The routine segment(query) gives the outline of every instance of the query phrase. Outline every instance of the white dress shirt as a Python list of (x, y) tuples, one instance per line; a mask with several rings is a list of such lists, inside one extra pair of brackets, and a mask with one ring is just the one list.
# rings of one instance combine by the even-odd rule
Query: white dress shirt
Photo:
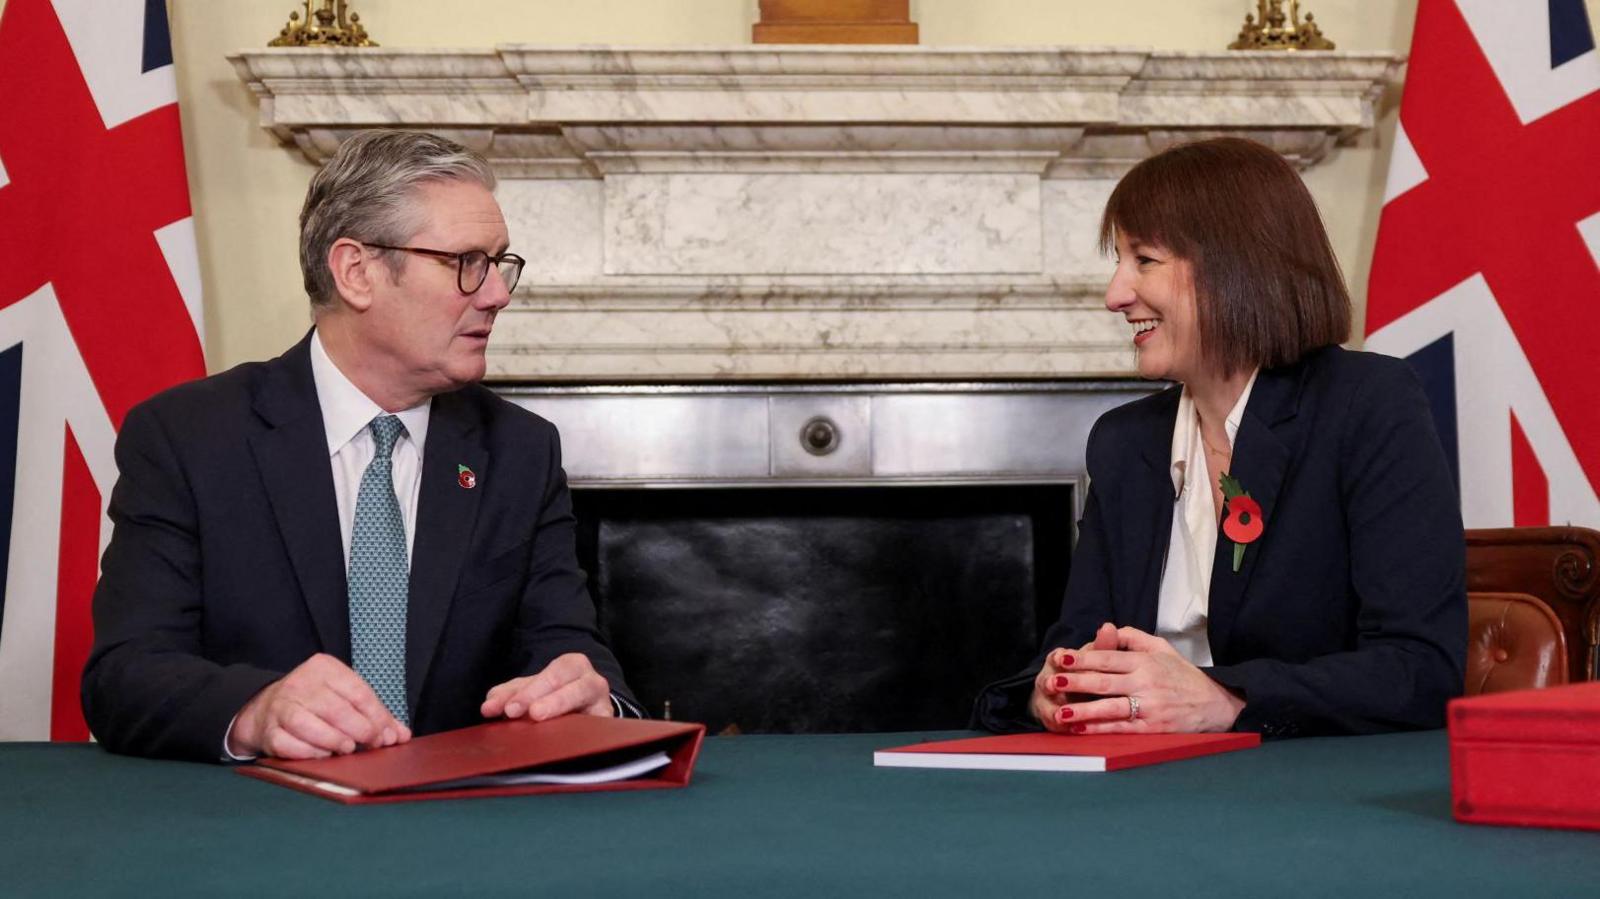
[[(368, 424), (386, 412), (362, 392), (333, 363), (320, 340), (320, 333), (313, 333), (310, 349), (311, 366), (330, 456), (346, 570), (349, 566), (354, 514), (362, 476), (374, 455), (374, 440)], [(422, 458), (431, 411), (431, 398), (416, 406), (394, 413), (403, 423), (406, 432), (397, 440), (391, 458), (394, 491), (399, 503), (407, 540), (408, 564), (413, 555)]]
[[(1175, 496), (1175, 508), (1159, 593), (1156, 635), (1167, 640), (1184, 658), (1200, 668), (1213, 664), (1208, 634), (1209, 592), (1218, 535), (1218, 513), (1210, 486), (1215, 477), (1208, 470), (1198, 413), (1187, 385), (1180, 395), (1171, 448), (1171, 474)], [(1226, 438), (1231, 451), (1258, 372), (1253, 373), (1225, 421)]]

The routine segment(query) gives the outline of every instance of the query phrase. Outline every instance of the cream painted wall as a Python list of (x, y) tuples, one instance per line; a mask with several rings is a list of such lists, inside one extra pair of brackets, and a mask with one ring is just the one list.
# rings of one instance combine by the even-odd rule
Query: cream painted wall
[[(212, 370), (275, 355), (297, 338), (308, 324), (307, 303), (300, 288), (295, 252), (297, 208), (313, 168), (258, 127), (256, 103), (223, 56), (239, 48), (261, 46), (281, 28), (295, 0), (169, 0), (186, 148), (206, 297), (207, 349)], [(649, 44), (747, 44), (757, 0), (453, 0), (447, 4), (413, 0), (355, 0), (354, 5), (377, 39), (387, 46), (467, 46), (509, 42)], [(1251, 2), (1238, 0), (912, 0), (924, 45), (1116, 44), (1175, 49), (1219, 49), (1232, 39)], [(1308, 178), (1361, 309), (1400, 92), (1393, 90), (1382, 101), (1379, 129), (1310, 172)], [(1416, 0), (1308, 0), (1306, 5), (1341, 50), (1407, 52)], [(1600, 21), (1600, 0), (1588, 0), (1593, 21)]]

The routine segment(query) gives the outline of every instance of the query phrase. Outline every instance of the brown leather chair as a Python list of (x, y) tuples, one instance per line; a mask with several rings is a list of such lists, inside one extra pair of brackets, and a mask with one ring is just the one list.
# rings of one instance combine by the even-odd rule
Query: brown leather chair
[(1560, 685), (1569, 682), (1568, 646), (1561, 622), (1546, 603), (1529, 594), (1468, 592), (1469, 636), (1466, 664), (1465, 693), (1469, 695)]
[[(1575, 527), (1475, 529), (1466, 531), (1469, 614), (1472, 623), (1467, 682), (1468, 691), (1506, 689), (1516, 671), (1521, 686), (1540, 686), (1597, 679), (1597, 665), (1600, 661), (1600, 531)], [(1556, 659), (1554, 632), (1561, 634), (1561, 655), (1566, 657), (1565, 677), (1537, 673)], [(1470, 594), (1527, 594), (1545, 605), (1543, 612), (1522, 599), (1470, 600)], [(1559, 624), (1552, 632), (1550, 616)], [(1500, 661), (1498, 649), (1507, 656)]]

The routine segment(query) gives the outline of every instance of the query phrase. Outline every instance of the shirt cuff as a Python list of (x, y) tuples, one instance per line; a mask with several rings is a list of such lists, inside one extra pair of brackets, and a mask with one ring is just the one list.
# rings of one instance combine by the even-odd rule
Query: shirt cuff
[(237, 715), (235, 715), (225, 732), (222, 744), (222, 753), (218, 761), (229, 762), (248, 762), (256, 760), (257, 756), (253, 755), (247, 756), (239, 756), (232, 753), (228, 747), (232, 731), (237, 720)]
[(610, 693), (610, 698), (612, 702), (615, 716), (621, 718), (634, 718), (641, 719), (645, 717), (641, 710), (628, 701), (614, 693)]

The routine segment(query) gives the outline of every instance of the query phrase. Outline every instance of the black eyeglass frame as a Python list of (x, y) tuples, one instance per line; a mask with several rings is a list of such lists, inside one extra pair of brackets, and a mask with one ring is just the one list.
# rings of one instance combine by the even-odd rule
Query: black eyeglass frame
[[(361, 241), (364, 246), (379, 249), (408, 252), (456, 261), (458, 270), (458, 289), (465, 295), (473, 294), (483, 286), (492, 265), (498, 273), (502, 262), (511, 261), (516, 264), (515, 274), (506, 285), (508, 294), (514, 289), (526, 264), (526, 260), (519, 255), (507, 251), (495, 256), (480, 250), (471, 250), (460, 253), (426, 248), (386, 245)], [(469, 289), (466, 284), (466, 272), (468, 260), (473, 257), (482, 257), (485, 261), (482, 273), (476, 284)]]

